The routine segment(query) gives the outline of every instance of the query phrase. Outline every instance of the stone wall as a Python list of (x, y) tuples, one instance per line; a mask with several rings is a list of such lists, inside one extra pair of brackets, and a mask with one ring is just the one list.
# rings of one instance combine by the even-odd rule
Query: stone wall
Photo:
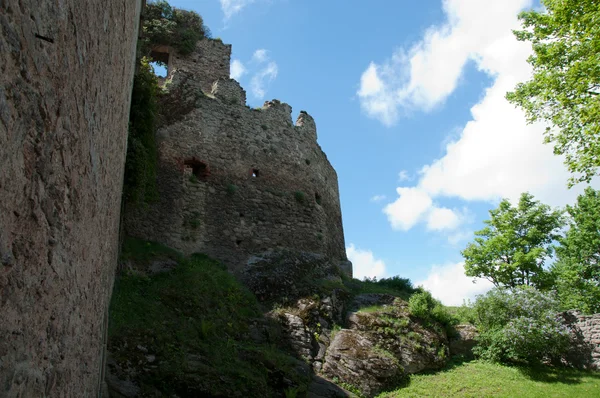
[(73, 0), (51, 1), (25, 0), (0, 0), (0, 165), (0, 365), (0, 397), (96, 397), (101, 376), (105, 319), (116, 264), (120, 202), (136, 41), (141, 1), (103, 0)]
[(580, 366), (600, 369), (600, 314), (588, 315), (584, 315), (576, 311), (567, 311), (561, 315), (566, 323), (571, 329), (573, 340), (573, 347), (567, 359), (569, 363)]
[[(327, 255), (335, 264), (346, 265), (345, 272), (352, 273), (346, 257), (336, 173), (318, 144), (316, 128), (313, 118), (305, 112), (300, 112), (296, 122), (292, 123), (291, 106), (276, 100), (266, 102), (261, 109), (251, 109), (245, 105), (245, 92), (236, 81), (229, 78), (229, 46), (214, 40), (202, 40), (197, 46), (198, 51), (189, 57), (169, 62), (175, 65), (166, 84), (169, 94), (164, 98), (162, 111), (167, 120), (158, 132), (159, 158), (158, 185), (160, 198), (158, 203), (138, 208), (128, 208), (126, 212), (126, 230), (129, 235), (157, 241), (187, 253), (203, 252), (225, 262), (233, 272), (238, 272), (251, 255), (278, 248), (284, 248)], [(196, 69), (196, 65), (204, 65), (205, 69)], [(207, 65), (203, 57), (211, 61)]]

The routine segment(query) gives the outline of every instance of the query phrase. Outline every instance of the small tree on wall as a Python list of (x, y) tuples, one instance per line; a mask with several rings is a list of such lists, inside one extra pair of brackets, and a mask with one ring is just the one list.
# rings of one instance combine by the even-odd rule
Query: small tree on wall
[(166, 45), (174, 48), (183, 55), (187, 55), (193, 51), (197, 41), (210, 36), (210, 30), (204, 23), (202, 17), (196, 12), (183, 10), (170, 6), (168, 2), (163, 0), (159, 0), (148, 3), (144, 12), (144, 19), (142, 29), (142, 39), (139, 48), (144, 55), (148, 55), (154, 46), (161, 45)]

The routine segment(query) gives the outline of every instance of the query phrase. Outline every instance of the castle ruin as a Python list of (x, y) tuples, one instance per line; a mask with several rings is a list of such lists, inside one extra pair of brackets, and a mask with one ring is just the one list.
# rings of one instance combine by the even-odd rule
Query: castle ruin
[(202, 252), (222, 261), (235, 273), (240, 272), (250, 256), (273, 249), (290, 249), (323, 255), (349, 275), (353, 272), (346, 256), (337, 179), (337, 175), (318, 143), (316, 126), (312, 117), (303, 110), (293, 124), (290, 105), (275, 100), (266, 102), (262, 108), (252, 109), (246, 106), (246, 93), (239, 83), (229, 77), (231, 47), (218, 40), (205, 39), (198, 42), (195, 52), (185, 57), (164, 46), (155, 48), (151, 56), (168, 65), (168, 75), (164, 84), (167, 91), (161, 107), (163, 122), (157, 133), (158, 153), (158, 182), (159, 200), (146, 206), (127, 208), (124, 227), (130, 236), (157, 241), (186, 253)]

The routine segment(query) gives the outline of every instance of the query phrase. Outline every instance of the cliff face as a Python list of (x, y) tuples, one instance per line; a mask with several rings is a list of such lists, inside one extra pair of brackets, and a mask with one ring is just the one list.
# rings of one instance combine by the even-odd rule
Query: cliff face
[(96, 395), (101, 378), (103, 343), (107, 306), (112, 286), (117, 254), (119, 215), (131, 87), (141, 0), (64, 0), (60, 1), (0, 0), (0, 158), (0, 352), (0, 397), (25, 396), (81, 397)]
[(337, 175), (317, 141), (317, 130), (313, 117), (302, 111), (293, 124), (290, 106), (277, 100), (266, 102), (262, 108), (252, 109), (246, 106), (246, 94), (237, 81), (229, 79), (229, 71), (231, 46), (216, 40), (202, 40), (197, 43), (196, 51), (185, 57), (165, 48), (158, 49), (168, 52), (169, 77), (165, 84), (167, 93), (163, 96), (161, 110), (164, 125), (158, 130), (157, 139), (159, 156), (158, 175), (159, 201), (142, 208), (128, 208), (126, 214), (126, 230), (131, 236), (160, 242), (188, 254), (202, 252), (222, 261), (235, 273), (242, 271), (251, 256), (275, 249), (289, 249), (323, 255), (351, 275), (351, 266), (346, 257), (337, 179)]

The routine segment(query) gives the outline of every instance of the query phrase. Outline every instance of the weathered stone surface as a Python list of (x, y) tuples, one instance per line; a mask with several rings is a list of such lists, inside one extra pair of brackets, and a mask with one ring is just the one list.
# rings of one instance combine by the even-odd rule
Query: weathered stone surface
[(330, 378), (337, 378), (346, 383), (354, 385), (367, 395), (372, 395), (394, 385), (405, 375), (443, 367), (449, 355), (446, 335), (439, 325), (423, 325), (420, 320), (414, 318), (409, 315), (406, 302), (393, 296), (382, 294), (364, 294), (356, 297), (350, 305), (346, 323), (349, 330), (344, 329), (336, 334), (328, 349), (322, 369), (323, 373)]
[(0, 4), (0, 162), (0, 356), (0, 397), (84, 397), (97, 395), (101, 382), (103, 328), (116, 265), (120, 203), (137, 32), (141, 0), (63, 0), (59, 1), (3, 0)]
[(293, 350), (299, 357), (304, 358), (308, 360), (313, 359), (314, 352), (316, 348), (313, 342), (312, 336), (301, 318), (295, 315), (287, 313), (284, 313), (281, 318), (286, 338), (288, 339)]
[(394, 385), (401, 379), (404, 373), (399, 361), (388, 353), (378, 348), (367, 333), (356, 330), (340, 330), (335, 336), (327, 352), (322, 372), (329, 378), (336, 378), (341, 381), (352, 385), (358, 388), (367, 396), (374, 396), (385, 389)]
[(245, 92), (236, 81), (229, 78), (230, 47), (215, 39), (198, 41), (196, 51), (184, 58), (169, 50), (169, 76), (165, 85), (168, 92), (161, 101), (162, 126), (157, 135), (159, 150), (158, 185), (160, 198), (157, 203), (142, 209), (128, 208), (126, 212), (126, 231), (131, 236), (160, 242), (188, 254), (202, 252), (225, 263), (235, 273), (241, 272), (251, 256), (275, 249), (284, 248), (323, 255), (334, 265), (350, 275), (352, 267), (346, 256), (336, 172), (318, 144), (315, 121), (305, 112), (301, 111), (294, 125), (289, 105), (276, 100), (266, 102), (261, 109), (251, 109), (245, 105)]
[(352, 398), (356, 397), (356, 395), (343, 389), (332, 382), (320, 376), (314, 376), (311, 383), (310, 383), (307, 395), (307, 398), (341, 398), (348, 397)]
[(564, 359), (567, 364), (583, 368), (600, 369), (600, 314), (588, 315), (584, 315), (577, 311), (566, 311), (560, 315), (571, 332), (571, 348)]
[(451, 337), (449, 341), (449, 345), (450, 355), (462, 355), (468, 358), (473, 358), (473, 353), (472, 351), (476, 344), (476, 339), (478, 335), (477, 329), (474, 325), (458, 325), (454, 327), (457, 333), (455, 336)]

